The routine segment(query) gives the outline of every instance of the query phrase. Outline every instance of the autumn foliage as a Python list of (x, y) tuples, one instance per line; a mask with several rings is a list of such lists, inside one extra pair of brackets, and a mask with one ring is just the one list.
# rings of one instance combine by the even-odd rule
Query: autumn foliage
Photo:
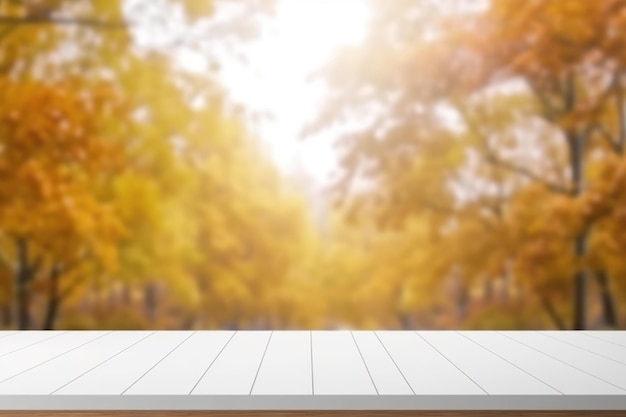
[[(337, 123), (358, 121), (359, 127), (338, 139), (337, 150), (341, 155), (341, 177), (321, 195), (321, 216), (306, 193), (307, 180), (288, 176), (275, 167), (243, 112), (234, 111), (227, 94), (212, 73), (188, 74), (164, 53), (139, 49), (121, 1), (0, 1), (0, 327), (26, 329), (365, 328), (617, 328), (625, 324), (626, 289), (626, 113), (626, 0), (494, 0), (473, 8), (462, 2), (369, 0), (372, 16), (365, 42), (339, 51), (317, 76), (328, 85), (329, 95), (305, 133), (318, 133)], [(213, 17), (217, 1), (168, 1), (183, 12), (188, 26)], [(227, 22), (228, 36), (242, 43), (256, 33), (243, 20)], [(266, 16), (272, 2), (250, 1), (251, 12)]]

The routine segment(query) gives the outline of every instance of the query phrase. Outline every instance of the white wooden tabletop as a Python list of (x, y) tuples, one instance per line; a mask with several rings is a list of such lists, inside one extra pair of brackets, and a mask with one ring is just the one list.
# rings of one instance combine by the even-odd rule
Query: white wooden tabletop
[(626, 410), (626, 331), (559, 332), (512, 331), (114, 331), (0, 331), (0, 410), (194, 410), (311, 410), (389, 410), (406, 409), (410, 410), (537, 409)]

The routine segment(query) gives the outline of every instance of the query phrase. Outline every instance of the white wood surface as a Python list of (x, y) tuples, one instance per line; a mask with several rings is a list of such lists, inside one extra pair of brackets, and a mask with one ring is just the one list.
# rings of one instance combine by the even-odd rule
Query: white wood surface
[(377, 331), (376, 333), (387, 350), (394, 359), (415, 393), (430, 395), (441, 395), (445, 394), (458, 395), (476, 395), (487, 394), (484, 390), (460, 371), (457, 367), (425, 341), (417, 332)]
[(291, 332), (274, 332), (270, 342), (252, 390), (252, 394), (259, 395), (312, 395), (311, 331), (293, 331)]
[(46, 331), (25, 331), (12, 334), (2, 340), (0, 344), (0, 357), (1, 357), (16, 351), (33, 345), (52, 338), (57, 337), (66, 332), (60, 331), (44, 332)]
[(585, 335), (603, 340), (622, 346), (626, 346), (626, 331), (588, 331), (583, 333)]
[(506, 332), (506, 336), (530, 347), (546, 354), (555, 360), (560, 361), (589, 374), (599, 378), (622, 389), (626, 390), (626, 366), (583, 349), (554, 339), (538, 332), (526, 332), (513, 331)]
[(326, 409), (434, 409), (447, 410), (496, 409), (603, 409), (626, 410), (626, 332), (551, 332), (517, 331), (508, 332), (400, 331), (117, 331), (54, 332), (29, 331), (25, 332), (0, 332), (0, 410), (195, 409), (199, 410)]
[(556, 390), (567, 395), (603, 395), (622, 394), (623, 390), (596, 377), (581, 371), (565, 363), (555, 360), (549, 356), (509, 338), (495, 331), (481, 331), (479, 332), (463, 332), (465, 336), (511, 363), (525, 370)]
[(591, 337), (582, 337), (574, 331), (564, 331), (560, 332), (556, 331), (545, 331), (542, 334), (588, 351), (595, 354), (615, 361), (623, 365), (626, 365), (626, 346), (623, 346), (603, 340)]
[(253, 332), (237, 332), (210, 366), (202, 378), (191, 392), (192, 395), (249, 395), (272, 332), (266, 331), (255, 331)]
[(365, 364), (360, 355), (350, 331), (317, 331), (312, 333), (313, 381), (313, 393), (317, 395), (376, 395), (376, 391)]
[(83, 332), (70, 332), (57, 335), (48, 339), (44, 342), (36, 343), (15, 351), (0, 358), (0, 381), (3, 382), (26, 371), (36, 369), (36, 367), (72, 351), (91, 341), (103, 336), (109, 332), (97, 331), (87, 331)]
[(0, 338), (3, 338), (10, 335), (18, 333), (18, 331), (0, 331)]
[(18, 394), (26, 392), (39, 395), (50, 394), (123, 351), (147, 335), (143, 332), (110, 332), (88, 343), (75, 351), (45, 363), (29, 371), (13, 377), (0, 384), (0, 395), (13, 394)]
[(195, 332), (171, 353), (152, 369), (129, 388), (124, 394), (129, 395), (184, 395), (189, 394), (206, 370), (233, 336), (234, 331), (213, 331), (209, 332)]
[[(559, 394), (559, 392), (532, 375), (482, 347), (458, 332), (442, 331), (428, 331), (419, 333), (429, 344), (490, 395), (511, 395), (515, 394), (526, 395)], [(487, 362), (491, 366), (484, 366)]]
[(353, 331), (353, 336), (369, 371), (378, 394), (383, 395), (410, 395), (414, 393), (408, 383), (391, 357), (385, 349), (377, 336), (372, 331)]
[(53, 395), (120, 395), (138, 379), (144, 375), (154, 365), (188, 336), (186, 332), (147, 332), (141, 339), (125, 350), (106, 361), (54, 392)]

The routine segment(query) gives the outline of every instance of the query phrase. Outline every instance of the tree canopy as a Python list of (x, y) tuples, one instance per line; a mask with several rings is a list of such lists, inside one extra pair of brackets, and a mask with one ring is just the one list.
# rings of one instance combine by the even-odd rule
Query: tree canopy
[[(316, 75), (329, 91), (304, 134), (319, 133), (349, 124), (357, 126), (336, 140), (342, 173), (330, 189), (310, 196), (307, 181), (279, 170), (245, 112), (239, 112), (217, 74), (229, 70), (227, 61), (207, 45), (234, 45), (242, 49), (259, 35), (277, 5), (276, 1), (249, 0), (235, 13), (221, 15), (221, 1), (67, 0), (0, 0), (0, 257), (0, 322), (7, 328), (363, 328), (616, 328), (623, 324), (626, 293), (626, 240), (620, 231), (626, 224), (626, 120), (624, 91), (626, 79), (626, 1), (534, 0), (449, 1), (368, 0), (371, 16), (364, 41), (338, 50)], [(176, 54), (182, 47), (200, 51), (211, 65), (196, 73), (182, 69)]]

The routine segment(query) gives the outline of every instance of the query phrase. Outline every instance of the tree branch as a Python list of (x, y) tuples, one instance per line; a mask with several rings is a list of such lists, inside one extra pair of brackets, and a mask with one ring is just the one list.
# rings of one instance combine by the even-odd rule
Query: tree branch
[(484, 156), (486, 161), (515, 172), (523, 176), (546, 186), (551, 190), (562, 194), (571, 195), (572, 191), (558, 184), (551, 182), (527, 169), (513, 164), (496, 157), (485, 134), (481, 132), (480, 128), (463, 113), (462, 113), (465, 117), (464, 118), (468, 127), (481, 139), (486, 152)]
[(556, 326), (560, 330), (566, 330), (567, 327), (564, 321), (548, 298), (540, 293), (539, 290), (536, 290), (539, 299), (542, 306), (545, 310)]
[(4, 251), (0, 250), (0, 262), (1, 262), (7, 266), (7, 267), (13, 271), (15, 269), (15, 265), (9, 258)]
[[(14, 25), (10, 28), (14, 28), (18, 26), (28, 25), (49, 24), (64, 25), (85, 26), (109, 29), (124, 29), (130, 26), (127, 22), (121, 21), (108, 21), (91, 18), (72, 18), (64, 17), (42, 16), (29, 16), (25, 17), (11, 16), (0, 16), (0, 24), (5, 24)], [(12, 30), (8, 28), (5, 32)]]
[(518, 166), (509, 162), (496, 157), (496, 156), (490, 153), (485, 156), (485, 160), (490, 163), (494, 164), (519, 174), (533, 181), (544, 185), (552, 191), (563, 194), (569, 195), (573, 194), (571, 190), (559, 184), (549, 181), (537, 174), (529, 170), (524, 167)]
[(84, 275), (78, 275), (71, 283), (67, 285), (64, 289), (59, 295), (59, 300), (65, 300), (80, 284), (85, 282), (86, 280)]
[(618, 133), (616, 147), (616, 151), (621, 155), (624, 151), (624, 147), (626, 144), (626, 110), (624, 106), (624, 91), (622, 85), (622, 76), (621, 71), (617, 71), (615, 77), (615, 85), (617, 89), (616, 103), (618, 116)]
[[(562, 113), (562, 109), (558, 109), (550, 100), (546, 94), (542, 92), (542, 89), (538, 86), (536, 82), (530, 81), (529, 80), (528, 84), (533, 93), (544, 109), (543, 115), (547, 120), (551, 121), (555, 119), (558, 115)], [(555, 88), (559, 88), (558, 84)]]
[(584, 133), (584, 136), (587, 137), (591, 135), (595, 132), (599, 133), (609, 146), (617, 153), (621, 154), (622, 150), (619, 144), (612, 139), (611, 135), (603, 125), (595, 123), (589, 126)]
[(44, 260), (42, 254), (35, 259), (33, 261), (29, 268), (31, 275), (35, 276), (39, 271), (42, 265)]
[(563, 92), (564, 112), (568, 113), (575, 109), (576, 103), (576, 80), (575, 73), (571, 70), (567, 72), (563, 81)]

